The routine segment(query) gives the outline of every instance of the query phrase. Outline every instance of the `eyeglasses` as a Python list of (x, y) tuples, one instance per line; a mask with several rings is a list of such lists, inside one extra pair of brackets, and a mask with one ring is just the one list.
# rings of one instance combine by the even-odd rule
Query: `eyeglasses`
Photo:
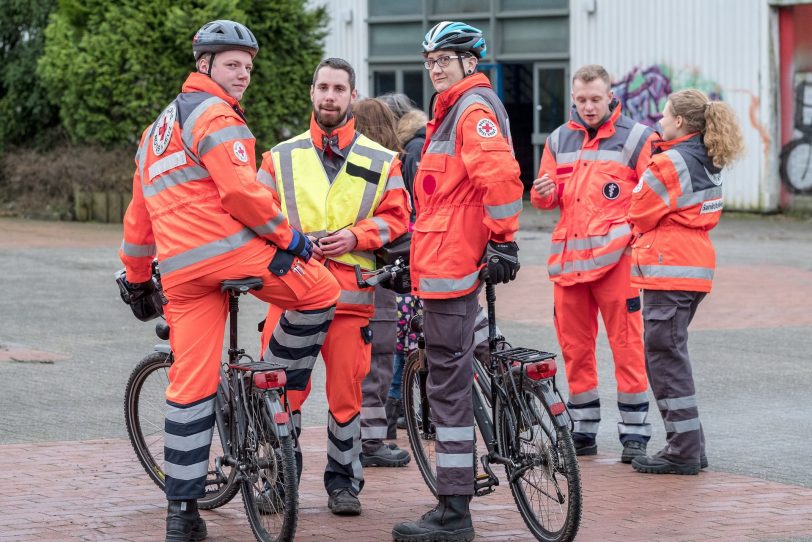
[(464, 55), (457, 55), (453, 56), (445, 55), (447, 56), (442, 56), (435, 59), (427, 59), (424, 63), (424, 68), (431, 71), (436, 63), (441, 69), (448, 67), (452, 59), (457, 59), (464, 58)]

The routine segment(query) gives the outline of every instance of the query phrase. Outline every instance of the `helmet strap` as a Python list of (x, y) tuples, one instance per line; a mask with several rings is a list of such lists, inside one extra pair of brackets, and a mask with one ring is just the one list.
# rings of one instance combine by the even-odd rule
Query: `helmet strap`
[(208, 64), (208, 69), (206, 75), (211, 78), (211, 73), (214, 60), (216, 53), (211, 53), (211, 56), (209, 57)]

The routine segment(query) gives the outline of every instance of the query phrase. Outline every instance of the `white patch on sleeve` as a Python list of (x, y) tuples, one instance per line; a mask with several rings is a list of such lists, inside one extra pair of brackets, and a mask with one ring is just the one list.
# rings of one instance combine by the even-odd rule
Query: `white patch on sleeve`
[(243, 143), (239, 141), (235, 141), (233, 145), (233, 150), (234, 154), (240, 161), (244, 162), (248, 162), (248, 156), (247, 151)]
[(494, 137), (498, 134), (498, 130), (494, 122), (486, 118), (482, 118), (484, 119), (479, 120), (476, 127), (477, 132), (481, 137), (490, 138)]
[(710, 200), (703, 203), (699, 214), (703, 214), (717, 212), (721, 212), (723, 208), (723, 198), (719, 198), (714, 200)]

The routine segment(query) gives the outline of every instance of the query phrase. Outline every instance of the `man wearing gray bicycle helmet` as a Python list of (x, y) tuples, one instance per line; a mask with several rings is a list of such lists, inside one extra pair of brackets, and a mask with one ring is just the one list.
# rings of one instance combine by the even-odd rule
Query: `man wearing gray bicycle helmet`
[[(233, 21), (219, 20), (205, 24), (195, 35), (192, 44), (197, 71), (188, 75), (181, 92), (143, 133), (136, 157), (132, 199), (124, 218), (124, 239), (120, 252), (128, 280), (137, 289), (151, 288), (151, 262), (157, 255), (167, 302), (164, 313), (171, 328), (170, 342), (174, 356), (166, 392), (164, 459), (165, 489), (167, 501), (166, 542), (185, 542), (205, 539), (208, 530), (198, 511), (197, 500), (205, 495), (228, 300), (220, 285), (223, 280), (245, 277), (262, 277), (263, 288), (251, 293), (261, 300), (286, 310), (287, 323), (277, 326), (265, 361), (291, 363), (314, 363), (332, 319), (339, 293), (338, 283), (322, 265), (311, 259), (313, 244), (287, 220), (272, 192), (256, 180), (255, 140), (246, 124), (239, 100), (247, 88), (258, 45), (254, 35), (243, 25)], [(276, 338), (292, 336), (311, 348), (300, 348), (293, 360)]]
[(426, 126), (426, 145), (414, 180), (413, 193), (416, 216), (412, 240), (410, 264), (413, 292), (423, 300), (423, 326), (429, 375), (426, 389), (436, 430), (436, 468), (438, 505), (417, 521), (400, 523), (392, 529), (394, 541), (451, 542), (471, 541), (475, 534), (468, 503), (475, 490), (474, 449), (475, 423), (472, 396), (476, 320), (479, 312), (478, 295), (481, 288), (480, 272), (484, 260), (491, 282), (510, 282), (519, 270), (518, 249), (514, 239), (522, 206), (522, 187), (518, 163), (513, 155), (507, 112), (484, 74), (475, 73), (478, 60), (485, 57), (486, 43), (481, 31), (465, 23), (442, 21), (427, 33), (423, 42), (424, 63), (436, 92), (432, 119)]

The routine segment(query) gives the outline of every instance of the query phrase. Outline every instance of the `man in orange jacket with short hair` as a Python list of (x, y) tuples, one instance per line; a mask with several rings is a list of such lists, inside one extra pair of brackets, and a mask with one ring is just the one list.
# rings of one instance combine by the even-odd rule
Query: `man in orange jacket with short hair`
[[(374, 311), (373, 289), (357, 286), (354, 265), (366, 270), (376, 269), (373, 251), (407, 232), (410, 206), (396, 154), (356, 131), (350, 108), (356, 97), (355, 73), (351, 65), (342, 59), (328, 57), (316, 67), (310, 92), (313, 110), (309, 131), (279, 144), (264, 154), (257, 179), (278, 194), (284, 211), (294, 225), (306, 233), (315, 243), (314, 253), (338, 281), (341, 291), (334, 320), (326, 337), (322, 351), (327, 373), (328, 428), (327, 461), (324, 477), (330, 511), (339, 515), (357, 515), (362, 512), (358, 495), (364, 483), (361, 461), (361, 428), (362, 382), (369, 371), (372, 339), (369, 321)], [(313, 359), (304, 363), (290, 363), (288, 374), (288, 397), (297, 427), (301, 431), (301, 407), (309, 393)], [(270, 306), (262, 339), (263, 346), (275, 338), (268, 327), (282, 316), (277, 307)], [(297, 463), (301, 470), (301, 450), (296, 449)]]
[[(273, 195), (256, 181), (254, 138), (246, 125), (239, 102), (250, 81), (252, 61), (259, 47), (252, 33), (243, 24), (220, 19), (204, 25), (194, 36), (193, 49), (198, 71), (189, 75), (180, 94), (143, 133), (136, 159), (132, 199), (124, 219), (124, 239), (120, 252), (131, 287), (139, 292), (150, 289), (151, 261), (157, 255), (168, 304), (164, 311), (171, 329), (170, 341), (175, 359), (169, 372), (166, 419), (165, 466), (168, 505), (166, 541), (181, 542), (206, 538), (206, 527), (197, 510), (197, 499), (205, 495), (223, 338), (228, 306), (227, 295), (219, 289), (222, 280), (261, 277), (264, 288), (250, 293), (287, 310), (285, 322), (275, 331), (275, 337), (296, 336), (304, 347), (295, 354), (300, 360), (316, 359), (340, 292), (335, 280), (320, 263), (311, 260), (312, 243), (288, 223)], [(281, 347), (275, 339), (270, 346), (270, 361), (283, 362)]]
[(531, 204), (541, 209), (560, 208), (560, 218), (552, 234), (548, 271), (554, 286), (555, 325), (564, 360), (569, 388), (568, 408), (574, 422), (573, 438), (578, 456), (597, 454), (596, 437), (601, 416), (595, 353), (599, 310), (602, 315), (614, 359), (617, 384), (617, 401), (621, 419), (618, 429), (623, 449), (621, 459), (625, 464), (644, 453), (652, 431), (647, 419), (649, 405), (642, 337), (641, 303), (638, 291), (630, 286), (630, 249), (631, 231), (627, 215), (633, 189), (649, 163), (652, 143), (658, 137), (652, 130), (621, 115), (621, 106), (613, 98), (609, 75), (602, 66), (590, 65), (577, 70), (573, 78), (572, 97), (574, 103), (570, 121), (553, 132), (547, 139), (539, 171), (531, 193)]

